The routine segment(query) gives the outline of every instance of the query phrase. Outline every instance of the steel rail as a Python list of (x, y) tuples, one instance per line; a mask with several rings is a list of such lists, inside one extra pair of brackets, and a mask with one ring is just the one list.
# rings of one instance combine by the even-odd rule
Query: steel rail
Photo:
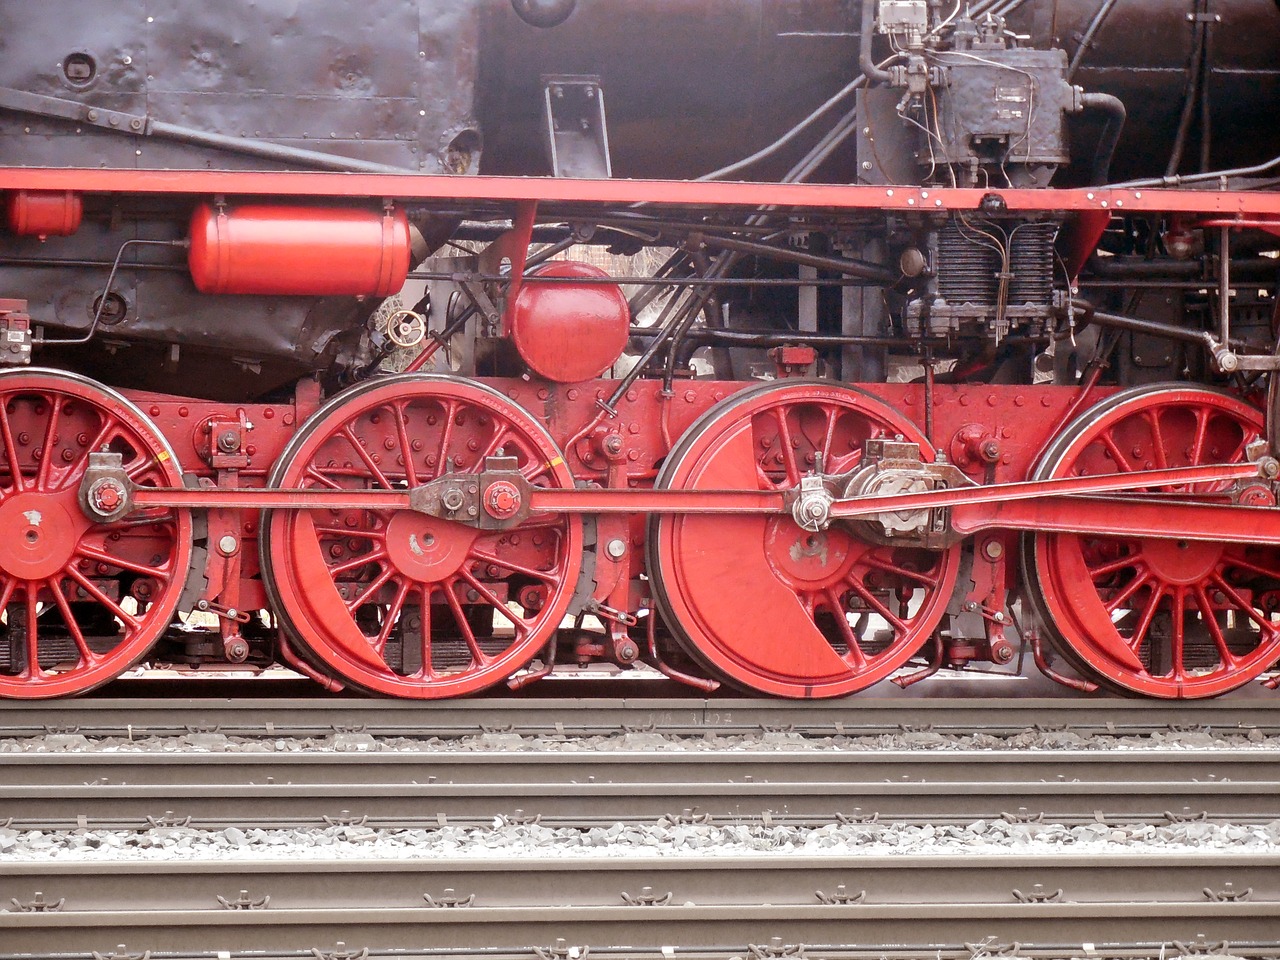
[[(961, 698), (863, 697), (813, 702), (707, 697), (686, 688), (688, 696), (675, 697), (669, 684), (654, 680), (655, 693), (647, 694), (633, 683), (626, 698), (595, 697), (601, 685), (581, 680), (546, 680), (533, 689), (570, 695), (482, 698), (433, 702), (320, 696), (275, 698), (262, 695), (283, 681), (263, 679), (249, 683), (261, 693), (244, 697), (242, 682), (203, 679), (202, 690), (219, 690), (223, 695), (189, 696), (190, 685), (169, 686), (152, 680), (119, 680), (102, 694), (58, 702), (0, 700), (0, 738), (79, 734), (87, 737), (181, 735), (204, 732), (247, 737), (309, 737), (356, 731), (375, 736), (439, 737), (454, 738), (495, 732), (528, 735), (580, 736), (651, 732), (675, 735), (740, 734), (780, 731), (812, 736), (876, 736), (914, 730), (943, 734), (1008, 736), (1037, 728), (1068, 728), (1079, 735), (1128, 736), (1201, 728), (1221, 733), (1254, 731), (1280, 736), (1280, 696), (1252, 686), (1222, 699), (1170, 702), (1075, 697)], [(983, 690), (994, 684), (1029, 685), (1023, 678), (972, 675), (969, 680)]]
[[(797, 903), (687, 904), (661, 906), (583, 905), (553, 894), (535, 905), (431, 909), (427, 904), (223, 909), (216, 906), (168, 909), (120, 903), (117, 909), (0, 914), (0, 933), (6, 952), (109, 951), (116, 943), (155, 954), (216, 945), (244, 950), (315, 949), (317, 958), (339, 941), (349, 950), (370, 946), (406, 949), (431, 947), (514, 949), (556, 944), (577, 946), (576, 956), (585, 956), (593, 943), (647, 950), (677, 944), (684, 948), (707, 948), (729, 943), (769, 943), (774, 936), (787, 943), (876, 944), (981, 942), (987, 938), (1054, 943), (1166, 943), (1201, 939), (1273, 941), (1280, 914), (1280, 900), (1212, 901), (1200, 889), (1143, 903), (1124, 893), (1104, 901), (1028, 903), (971, 900), (968, 893), (977, 870), (973, 857), (950, 880), (966, 896), (940, 903), (906, 902), (848, 904)], [(221, 896), (238, 897), (234, 887)]]
[(858, 753), (817, 756), (812, 752), (717, 756), (706, 753), (540, 754), (455, 754), (416, 758), (393, 754), (343, 753), (295, 756), (283, 764), (246, 754), (144, 754), (112, 759), (98, 754), (6, 755), (0, 765), (0, 809), (18, 829), (71, 829), (88, 826), (139, 828), (158, 821), (188, 820), (199, 826), (297, 826), (363, 820), (380, 825), (474, 823), (537, 817), (569, 827), (678, 817), (689, 809), (722, 821), (829, 824), (843, 817), (970, 821), (1010, 814), (1047, 820), (1105, 818), (1151, 823), (1169, 815), (1267, 821), (1279, 817), (1280, 773), (1271, 751), (1234, 752), (1220, 769), (1211, 752), (1138, 753), (969, 751), (959, 755), (926, 750), (881, 759)]
[(21, 753), (0, 755), (0, 767), (9, 786), (37, 786), (55, 791), (79, 785), (252, 785), (273, 779), (295, 785), (380, 784), (384, 785), (540, 783), (565, 785), (678, 783), (684, 785), (804, 784), (947, 783), (980, 780), (1009, 785), (1071, 780), (1095, 783), (1137, 784), (1227, 780), (1239, 785), (1280, 781), (1280, 751), (1256, 749), (1097, 750), (897, 750), (867, 751), (760, 749), (747, 751), (663, 750), (560, 751), (551, 746), (517, 752), (402, 750), (366, 752), (358, 742), (336, 752), (307, 751), (298, 753), (206, 752), (178, 744), (171, 752), (128, 752)]

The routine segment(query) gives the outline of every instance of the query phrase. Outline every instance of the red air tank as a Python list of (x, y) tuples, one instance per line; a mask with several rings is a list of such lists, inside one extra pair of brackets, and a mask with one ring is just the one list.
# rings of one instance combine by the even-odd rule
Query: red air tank
[(625, 347), (629, 336), (629, 310), (626, 298), (616, 283), (538, 283), (537, 278), (579, 278), (598, 281), (609, 278), (606, 272), (590, 264), (574, 261), (557, 261), (542, 265), (521, 287), (512, 312), (510, 335), (521, 357), (535, 373), (549, 380), (568, 383), (583, 381), (599, 375), (616, 361)]
[(6, 222), (11, 232), (20, 236), (69, 236), (77, 231), (82, 220), (83, 206), (80, 194), (73, 191), (46, 191), (18, 190), (8, 194), (5, 204)]
[(217, 206), (201, 203), (191, 216), (189, 266), (195, 285), (201, 292), (221, 294), (390, 296), (400, 290), (410, 267), (411, 247), (408, 223), (403, 211), (264, 205)]

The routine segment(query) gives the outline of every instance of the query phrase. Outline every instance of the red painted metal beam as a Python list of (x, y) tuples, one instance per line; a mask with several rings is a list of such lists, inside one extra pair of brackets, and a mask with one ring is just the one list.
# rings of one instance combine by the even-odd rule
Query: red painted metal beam
[(268, 172), (0, 167), (0, 190), (71, 190), (91, 194), (154, 194), (203, 197), (211, 195), (396, 199), (406, 201), (592, 204), (625, 205), (635, 203), (752, 208), (771, 205), (800, 208), (914, 210), (978, 210), (986, 198), (997, 194), (1012, 211), (1176, 212), (1224, 215), (1243, 218), (1280, 215), (1280, 192), (1202, 191), (1163, 189), (943, 189), (847, 185), (729, 182), (559, 179), (551, 178), (477, 177), (309, 172)]

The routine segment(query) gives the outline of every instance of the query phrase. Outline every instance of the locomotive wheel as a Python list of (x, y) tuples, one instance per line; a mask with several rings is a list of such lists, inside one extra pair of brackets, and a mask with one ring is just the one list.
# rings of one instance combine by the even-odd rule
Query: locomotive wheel
[[(527, 664), (558, 628), (570, 602), (580, 568), (583, 544), (581, 519), (562, 515), (532, 517), (512, 531), (488, 532), (413, 511), (317, 509), (273, 512), (263, 526), (261, 548), (267, 590), (283, 626), (315, 663), (361, 689), (405, 698), (432, 699), (471, 694), (501, 681)], [(384, 489), (412, 487), (448, 473), (478, 473), (487, 457), (500, 451), (516, 459), (525, 478), (535, 486), (572, 487), (572, 478), (549, 434), (526, 412), (489, 387), (452, 377), (404, 376), (373, 381), (334, 397), (301, 428), (281, 457), (270, 481), (273, 487)]]
[(141, 659), (172, 621), (192, 556), (191, 515), (167, 510), (139, 511), (113, 523), (96, 523), (82, 512), (77, 494), (91, 451), (119, 452), (129, 477), (139, 486), (182, 486), (182, 476), (171, 448), (145, 415), (120, 395), (85, 378), (53, 370), (32, 369), (0, 373), (0, 606), (6, 615), (0, 642), (0, 697), (43, 698), (80, 694), (112, 679)]
[[(650, 521), (648, 566), (658, 607), (685, 652), (736, 685), (767, 694), (795, 698), (827, 698), (850, 694), (882, 680), (904, 665), (937, 628), (953, 591), (959, 564), (959, 547), (943, 551), (865, 543), (842, 524), (811, 534), (789, 517), (672, 515), (655, 517)], [(898, 435), (920, 444), (923, 456), (931, 457), (931, 446), (910, 422), (874, 397), (856, 390), (810, 381), (790, 381), (750, 388), (716, 405), (688, 430), (668, 457), (656, 484), (663, 489), (791, 489), (821, 459), (824, 475), (848, 474), (862, 463), (865, 440)]]
[[(1024, 558), (1031, 593), (1060, 653), (1081, 670), (1115, 689), (1159, 698), (1180, 699), (1214, 697), (1255, 679), (1280, 658), (1280, 548), (1210, 541), (1044, 534), (1031, 537)], [(1144, 469), (1242, 462), (1248, 445), (1263, 433), (1263, 416), (1258, 410), (1227, 394), (1202, 388), (1170, 385), (1124, 391), (1085, 412), (1050, 446), (1035, 472), (1038, 479), (1120, 473)], [(1230, 483), (1152, 489), (1151, 494), (1206, 494), (1233, 489)], [(1257, 486), (1244, 502), (1272, 502), (1268, 489)]]

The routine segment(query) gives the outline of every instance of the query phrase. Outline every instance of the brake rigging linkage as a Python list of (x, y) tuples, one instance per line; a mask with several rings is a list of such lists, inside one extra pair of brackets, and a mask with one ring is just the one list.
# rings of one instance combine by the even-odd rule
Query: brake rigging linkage
[(827, 476), (817, 469), (789, 491), (720, 490), (550, 489), (531, 485), (519, 471), (513, 458), (490, 456), (479, 473), (447, 475), (405, 490), (256, 489), (215, 487), (211, 483), (193, 489), (137, 486), (129, 479), (119, 453), (93, 452), (79, 490), (80, 508), (96, 522), (111, 522), (145, 508), (266, 510), (339, 509), (409, 510), (486, 530), (515, 528), (532, 514), (789, 514), (801, 528), (817, 531), (837, 520), (855, 522), (870, 540), (936, 548), (951, 545), (976, 532), (993, 529), (1280, 544), (1280, 514), (1273, 508), (1237, 504), (1229, 490), (1207, 494), (1164, 492), (1124, 496), (1138, 491), (1236, 481), (1277, 481), (1280, 464), (1258, 445), (1247, 462), (1155, 469), (1104, 475), (977, 485), (949, 463), (924, 463), (918, 445), (900, 441), (868, 440), (864, 462), (852, 475)]

